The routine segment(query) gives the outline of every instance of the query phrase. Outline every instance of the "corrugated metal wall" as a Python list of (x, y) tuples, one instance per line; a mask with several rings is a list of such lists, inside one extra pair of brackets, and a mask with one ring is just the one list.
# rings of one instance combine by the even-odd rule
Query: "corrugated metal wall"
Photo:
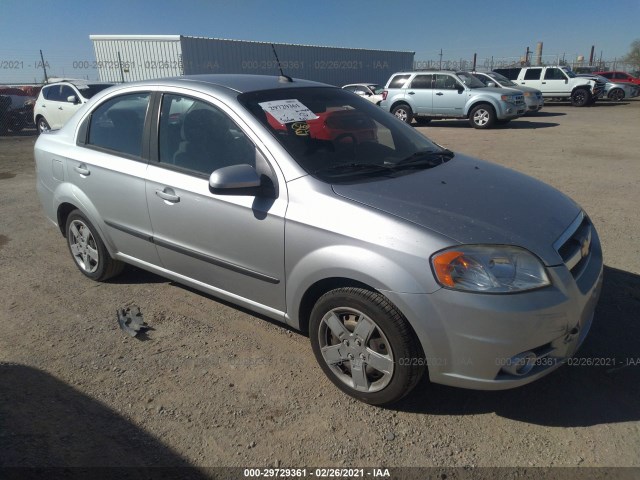
[[(270, 43), (179, 36), (111, 35), (91, 35), (94, 45), (97, 66), (101, 80), (116, 82), (140, 80), (190, 74), (217, 73), (237, 73), (279, 75), (277, 63)], [(286, 44), (274, 44), (277, 54), (285, 74), (294, 77), (318, 81), (340, 86), (348, 83), (369, 82), (384, 84), (392, 73), (413, 68), (414, 52), (386, 51)], [(123, 69), (117, 59), (119, 51)]]
[[(404, 52), (283, 44), (274, 44), (279, 59), (285, 74), (294, 77), (318, 81), (340, 86), (348, 83), (371, 82), (384, 84), (392, 73), (404, 70), (411, 70), (413, 66), (414, 52)], [(190, 37), (181, 37), (184, 69), (185, 74), (214, 73), (239, 73), (279, 75), (277, 63), (270, 43)]]
[[(100, 80), (111, 82), (132, 81), (183, 75), (181, 45), (179, 36), (150, 36), (126, 37), (93, 35), (89, 37), (94, 41), (96, 63)], [(118, 52), (120, 55), (121, 65), (118, 59)]]

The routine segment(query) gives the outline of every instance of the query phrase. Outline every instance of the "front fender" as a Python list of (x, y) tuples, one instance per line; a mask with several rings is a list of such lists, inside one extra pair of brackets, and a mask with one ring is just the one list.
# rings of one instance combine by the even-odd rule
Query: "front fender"
[[(335, 245), (314, 250), (303, 257), (292, 267), (287, 278), (287, 309), (289, 322), (295, 329), (300, 327), (299, 308), (305, 293), (315, 284), (323, 280), (334, 278), (346, 279), (364, 284), (379, 291), (410, 292), (424, 292), (425, 288), (424, 278), (417, 278), (415, 274), (388, 258), (374, 251), (357, 246)], [(436, 286), (434, 291), (440, 288)]]

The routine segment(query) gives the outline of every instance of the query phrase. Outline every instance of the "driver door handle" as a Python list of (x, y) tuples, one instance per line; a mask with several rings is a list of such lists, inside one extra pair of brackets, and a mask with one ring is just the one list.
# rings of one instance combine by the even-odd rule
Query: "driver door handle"
[(165, 187), (164, 189), (156, 189), (155, 192), (156, 195), (164, 200), (169, 201), (167, 202), (178, 203), (180, 200), (180, 196), (176, 195), (172, 188)]
[(444, 94), (441, 92), (437, 92), (436, 94), (437, 96), (441, 96)]
[(86, 166), (85, 164), (81, 164), (74, 167), (74, 170), (81, 175), (87, 176), (90, 175), (90, 171)]

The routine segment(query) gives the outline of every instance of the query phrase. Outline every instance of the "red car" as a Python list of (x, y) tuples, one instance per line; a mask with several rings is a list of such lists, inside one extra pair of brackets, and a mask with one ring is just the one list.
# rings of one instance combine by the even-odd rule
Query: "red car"
[(634, 77), (628, 73), (620, 71), (607, 71), (605, 72), (594, 72), (594, 75), (599, 75), (604, 77), (610, 80), (615, 83), (632, 83), (640, 85), (640, 78)]

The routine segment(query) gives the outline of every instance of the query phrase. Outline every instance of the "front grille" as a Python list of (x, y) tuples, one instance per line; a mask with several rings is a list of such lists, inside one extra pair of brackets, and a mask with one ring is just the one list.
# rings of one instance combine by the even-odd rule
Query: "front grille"
[(516, 105), (520, 105), (524, 104), (524, 96), (522, 95), (518, 95), (514, 96), (514, 104)]
[(578, 276), (588, 261), (591, 254), (592, 230), (592, 226), (587, 216), (582, 213), (580, 215), (554, 245), (563, 261), (574, 277)]

